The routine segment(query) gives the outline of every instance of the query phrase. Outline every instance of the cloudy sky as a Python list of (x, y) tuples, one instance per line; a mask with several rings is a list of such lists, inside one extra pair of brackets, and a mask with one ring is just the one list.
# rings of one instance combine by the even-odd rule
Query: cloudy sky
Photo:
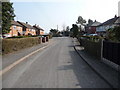
[(50, 32), (48, 31), (52, 28), (57, 28), (57, 24), (59, 28), (61, 31), (63, 25), (72, 27), (71, 26), (77, 21), (78, 16), (82, 16), (83, 18), (87, 20), (89, 19), (96, 20), (100, 22), (103, 22), (109, 19), (114, 17), (116, 13), (117, 16), (118, 14), (118, 3), (120, 0), (9, 0), (14, 3), (13, 4), (13, 5), (15, 12), (16, 15), (15, 20), (17, 20), (25, 22), (30, 22), (28, 23), (32, 25), (36, 24), (40, 25), (44, 30), (45, 28), (45, 32)]

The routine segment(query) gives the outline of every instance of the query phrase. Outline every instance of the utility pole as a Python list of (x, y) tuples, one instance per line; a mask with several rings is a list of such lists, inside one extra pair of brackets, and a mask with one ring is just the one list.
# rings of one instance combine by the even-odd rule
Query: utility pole
[(58, 29), (58, 24), (57, 26), (57, 31)]

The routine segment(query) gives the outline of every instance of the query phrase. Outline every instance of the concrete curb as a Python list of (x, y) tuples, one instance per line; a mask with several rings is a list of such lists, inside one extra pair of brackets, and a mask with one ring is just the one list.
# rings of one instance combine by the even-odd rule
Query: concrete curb
[(101, 78), (112, 88), (116, 88), (105, 78), (104, 77), (104, 76), (99, 73), (94, 67), (95, 66), (93, 66), (88, 62), (87, 61), (78, 51), (76, 48), (76, 45), (74, 45), (74, 48), (75, 50), (78, 54), (83, 60), (84, 61), (85, 61), (90, 68), (98, 75), (101, 77), (99, 78)]
[(33, 51), (21, 58), (17, 60), (8, 66), (6, 67), (2, 70), (0, 70), (0, 76), (2, 76), (2, 75), (10, 70), (23, 61), (24, 61), (29, 57), (44, 49), (51, 45), (51, 43), (49, 44), (44, 46), (38, 49)]

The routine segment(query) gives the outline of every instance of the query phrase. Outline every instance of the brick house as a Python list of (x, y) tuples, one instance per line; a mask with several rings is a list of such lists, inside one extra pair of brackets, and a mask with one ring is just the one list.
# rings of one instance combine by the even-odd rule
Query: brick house
[(6, 34), (4, 34), (5, 37), (9, 37), (18, 36), (22, 36), (23, 35), (22, 26), (23, 25), (21, 25), (17, 22), (13, 20), (11, 22), (12, 26), (10, 28), (10, 32)]
[(44, 35), (44, 30), (40, 27), (38, 26), (40, 25), (35, 25), (37, 24), (33, 25), (33, 27), (34, 27), (36, 31), (36, 35)]
[(23, 35), (36, 35), (36, 31), (34, 27), (33, 27), (29, 24), (27, 23), (29, 22), (24, 23), (24, 22), (17, 21), (18, 23), (22, 25), (23, 29)]
[(85, 32), (88, 34), (95, 34), (96, 32), (96, 27), (101, 24), (101, 23), (95, 20), (95, 21), (86, 27)]

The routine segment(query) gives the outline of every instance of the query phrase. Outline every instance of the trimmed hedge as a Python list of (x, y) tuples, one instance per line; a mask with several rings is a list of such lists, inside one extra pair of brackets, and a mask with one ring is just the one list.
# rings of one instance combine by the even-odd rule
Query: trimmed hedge
[(37, 37), (31, 37), (27, 38), (22, 38), (8, 39), (3, 39), (2, 42), (2, 53), (5, 54), (10, 53), (14, 51), (18, 51), (18, 50), (22, 49), (36, 45), (41, 43), (41, 39)]
[(101, 40), (97, 42), (92, 41), (87, 39), (79, 39), (80, 44), (84, 47), (86, 52), (87, 52), (93, 56), (94, 56), (100, 59), (101, 57)]

